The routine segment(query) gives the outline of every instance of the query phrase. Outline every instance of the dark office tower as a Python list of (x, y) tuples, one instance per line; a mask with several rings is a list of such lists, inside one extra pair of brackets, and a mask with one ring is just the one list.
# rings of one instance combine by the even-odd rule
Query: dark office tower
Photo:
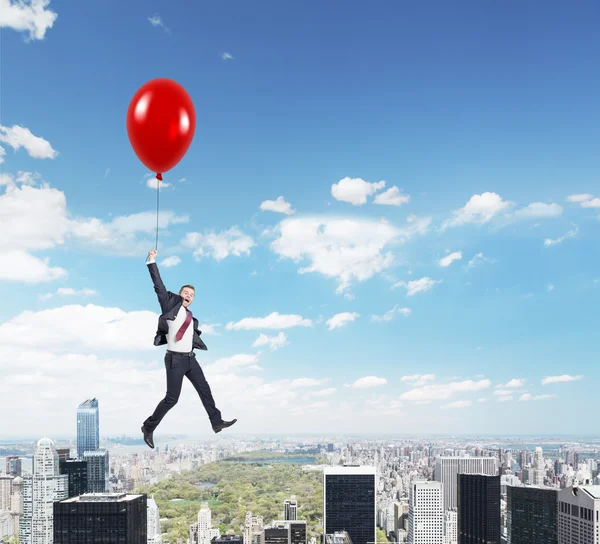
[(88, 493), (106, 493), (109, 489), (109, 483), (108, 479), (109, 473), (109, 457), (108, 450), (102, 449), (103, 450), (89, 451), (84, 452), (84, 461), (87, 462), (87, 471)]
[(116, 494), (88, 494), (71, 498), (54, 503), (54, 544), (106, 544), (110, 543), (129, 544), (147, 544), (147, 512), (146, 495), (132, 495)]
[(85, 451), (94, 451), (99, 449), (99, 415), (98, 400), (96, 398), (84, 401), (78, 408), (77, 413), (77, 458), (83, 459)]
[(307, 524), (305, 520), (298, 520), (289, 522), (290, 530), (290, 544), (307, 544)]
[(458, 474), (458, 544), (501, 544), (501, 484), (500, 476), (491, 476), (475, 474)]
[(59, 464), (62, 460), (63, 462), (70, 458), (70, 449), (66, 448), (57, 448), (56, 450), (59, 460)]
[(68, 475), (68, 497), (70, 498), (82, 495), (88, 492), (88, 484), (87, 461), (70, 459), (65, 461), (61, 466), (61, 474), (64, 474)]
[(289, 526), (284, 524), (275, 524), (275, 527), (265, 528), (264, 532), (265, 534), (265, 544), (289, 544)]
[(294, 499), (289, 499), (284, 501), (284, 520), (289, 521), (293, 521), (297, 519), (297, 501)]
[(515, 487), (507, 486), (507, 544), (558, 544), (558, 491), (554, 489), (533, 487)]
[(13, 476), (22, 476), (22, 466), (21, 459), (17, 456), (10, 456), (6, 458), (6, 473)]
[(329, 535), (337, 532), (346, 531), (349, 535), (353, 544), (366, 544), (376, 542), (376, 521), (375, 488), (376, 475), (375, 467), (367, 466), (337, 466), (324, 468), (324, 534)]

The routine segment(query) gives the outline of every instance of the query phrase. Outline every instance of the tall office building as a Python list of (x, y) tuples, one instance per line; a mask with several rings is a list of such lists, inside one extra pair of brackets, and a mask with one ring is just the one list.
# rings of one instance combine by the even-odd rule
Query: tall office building
[(444, 529), (443, 484), (439, 482), (417, 480), (410, 483), (409, 498), (408, 531), (407, 543), (412, 544), (444, 544)]
[(98, 400), (96, 398), (87, 400), (80, 405), (77, 410), (77, 456), (80, 460), (84, 458), (84, 452), (98, 450), (100, 445), (99, 436), (99, 413)]
[(394, 531), (397, 535), (400, 530), (408, 530), (408, 525), (409, 503), (408, 499), (403, 498), (399, 501), (394, 503)]
[(458, 540), (460, 544), (501, 544), (501, 486), (500, 475), (496, 476), (465, 474), (458, 474)]
[(265, 544), (265, 536), (264, 521), (262, 516), (253, 516), (252, 512), (248, 511), (245, 519), (243, 540), (244, 544)]
[(324, 470), (324, 534), (331, 534), (342, 531), (347, 531), (353, 544), (366, 544), (376, 542), (376, 468), (371, 466), (326, 466)]
[(147, 544), (147, 514), (146, 495), (130, 495), (123, 493), (87, 494), (62, 500), (54, 504), (54, 544), (105, 544), (109, 543), (132, 544)]
[(453, 510), (445, 511), (444, 522), (444, 544), (458, 544), (458, 515), (457, 511)]
[(190, 526), (190, 538), (191, 544), (209, 544), (213, 538), (221, 536), (218, 528), (212, 528), (212, 513), (207, 503), (203, 503), (197, 517), (197, 521)]
[(480, 474), (494, 476), (498, 474), (498, 459), (495, 457), (440, 457), (436, 459), (435, 476), (435, 480), (442, 483), (444, 487), (444, 510), (451, 510), (457, 508), (458, 503), (457, 490), (457, 476), (460, 474)]
[(290, 544), (307, 544), (307, 522), (304, 520), (296, 520), (287, 522), (290, 528)]
[(600, 544), (600, 486), (594, 485), (576, 487), (571, 487), (558, 491), (558, 544)]
[(10, 475), (15, 476), (22, 476), (22, 464), (21, 459), (17, 456), (9, 456), (5, 458), (6, 466), (5, 472)]
[(53, 441), (46, 437), (38, 441), (33, 461), (33, 474), (23, 477), (22, 494), (23, 513), (20, 519), (19, 536), (20, 544), (53, 544), (53, 502), (67, 498), (68, 490), (68, 476), (58, 474), (58, 457)]
[(265, 528), (265, 544), (289, 544), (290, 536), (289, 526), (284, 523), (280, 522), (274, 522), (271, 526)]
[(507, 486), (507, 544), (558, 544), (558, 490), (547, 488), (525, 487), (517, 487)]
[(11, 498), (13, 491), (13, 483), (14, 477), (10, 475), (0, 473), (0, 511), (9, 511), (11, 508)]
[(147, 544), (162, 544), (162, 536), (161, 532), (159, 510), (154, 498), (147, 498)]
[(109, 490), (109, 454), (107, 449), (103, 449), (92, 451), (84, 451), (83, 458), (87, 465), (87, 487), (88, 493), (107, 493)]
[(285, 500), (284, 507), (284, 520), (288, 521), (297, 520), (297, 500), (294, 498), (290, 498), (292, 499)]
[(87, 460), (68, 459), (61, 464), (61, 473), (68, 476), (68, 498), (74, 497), (88, 492)]

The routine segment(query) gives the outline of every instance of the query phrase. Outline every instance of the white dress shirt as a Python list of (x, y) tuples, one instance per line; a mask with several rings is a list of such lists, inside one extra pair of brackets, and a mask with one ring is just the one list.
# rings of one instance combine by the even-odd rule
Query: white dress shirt
[[(167, 350), (186, 353), (192, 351), (193, 347), (193, 328), (194, 324), (192, 319), (181, 340), (177, 342), (176, 335), (177, 333), (185, 321), (187, 314), (186, 310), (183, 305), (182, 305), (175, 319), (167, 321), (169, 329), (167, 335)], [(150, 264), (156, 262), (152, 259), (148, 259), (146, 264)]]

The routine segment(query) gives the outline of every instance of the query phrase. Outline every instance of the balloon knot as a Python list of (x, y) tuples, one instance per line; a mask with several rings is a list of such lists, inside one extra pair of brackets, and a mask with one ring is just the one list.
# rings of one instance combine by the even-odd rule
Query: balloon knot
[(162, 175), (161, 173), (157, 173), (156, 178), (157, 179), (160, 181), (162, 181), (163, 177), (162, 179)]

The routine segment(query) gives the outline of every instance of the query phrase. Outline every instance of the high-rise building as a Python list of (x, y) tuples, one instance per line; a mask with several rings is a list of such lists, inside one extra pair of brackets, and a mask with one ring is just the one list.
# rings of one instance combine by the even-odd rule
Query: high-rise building
[(88, 492), (88, 483), (87, 460), (68, 459), (61, 464), (61, 473), (68, 476), (68, 498), (74, 497)]
[(296, 520), (290, 521), (288, 523), (290, 527), (290, 544), (307, 544), (307, 522), (304, 520)]
[(409, 501), (406, 499), (402, 499), (394, 504), (394, 521), (395, 519), (394, 531), (397, 535), (400, 529), (406, 530), (408, 529)]
[(10, 475), (0, 473), (0, 511), (7, 511), (11, 509), (11, 498), (13, 491), (13, 483), (14, 477)]
[(456, 510), (449, 510), (445, 512), (444, 519), (444, 544), (458, 544), (458, 514)]
[(440, 457), (436, 459), (435, 476), (435, 480), (442, 483), (444, 487), (444, 510), (451, 510), (457, 508), (458, 503), (457, 488), (457, 478), (459, 474), (480, 474), (494, 476), (498, 474), (498, 459), (495, 457)]
[(100, 449), (102, 450), (84, 451), (83, 458), (87, 465), (87, 485), (88, 493), (107, 493), (109, 490), (109, 453), (107, 449)]
[(22, 476), (22, 464), (21, 459), (17, 456), (8, 456), (5, 461), (6, 463), (6, 467), (5, 472), (10, 475), (15, 476)]
[(83, 460), (85, 451), (94, 451), (99, 449), (100, 442), (99, 439), (99, 413), (98, 400), (96, 398), (87, 400), (80, 405), (77, 410), (77, 457)]
[(96, 494), (90, 493), (56, 502), (54, 506), (54, 544), (103, 544), (110, 543), (131, 544), (147, 544), (147, 514), (146, 495), (130, 495), (122, 493)]
[(558, 544), (600, 544), (600, 486), (590, 485), (589, 486), (571, 487), (560, 490), (558, 494)]
[(458, 540), (460, 544), (501, 544), (501, 484), (500, 475), (494, 476), (471, 474), (458, 474)]
[(412, 544), (444, 544), (444, 527), (443, 484), (435, 481), (416, 480), (410, 483), (409, 498), (408, 532), (407, 543)]
[(190, 527), (190, 538), (191, 544), (209, 544), (214, 537), (220, 537), (220, 529), (212, 527), (212, 513), (207, 503), (203, 503), (198, 514), (197, 522), (193, 523)]
[(371, 466), (326, 466), (324, 470), (324, 534), (333, 534), (340, 531), (347, 531), (353, 544), (366, 544), (376, 542), (376, 468)]
[(273, 523), (271, 527), (265, 527), (265, 544), (289, 544), (290, 536), (290, 530), (289, 526), (284, 523)]
[(243, 539), (244, 544), (265, 544), (265, 536), (264, 521), (262, 516), (253, 516), (249, 510), (246, 514)]
[(48, 438), (43, 438), (38, 441), (33, 461), (33, 474), (23, 477), (22, 494), (23, 512), (20, 519), (19, 538), (20, 544), (52, 544), (53, 532), (53, 505), (54, 501), (65, 499), (68, 493), (68, 476), (58, 474), (58, 457), (53, 441)]
[(161, 532), (159, 510), (154, 498), (147, 498), (147, 544), (162, 544), (162, 536)]
[(284, 505), (284, 520), (288, 521), (297, 520), (297, 502), (296, 498), (286, 499)]
[(507, 486), (507, 544), (558, 544), (558, 493), (556, 489), (532, 487)]

